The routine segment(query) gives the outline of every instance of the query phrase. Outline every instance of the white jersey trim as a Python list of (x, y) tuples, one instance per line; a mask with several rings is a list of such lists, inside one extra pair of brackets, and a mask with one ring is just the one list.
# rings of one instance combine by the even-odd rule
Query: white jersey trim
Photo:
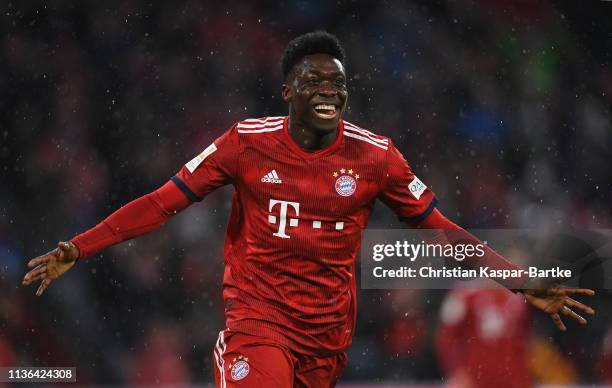
[(345, 130), (347, 129), (351, 131), (353, 131), (374, 141), (381, 144), (388, 145), (388, 139), (379, 136), (371, 132), (359, 127), (355, 126), (355, 125), (345, 121), (344, 123), (345, 125)]
[(248, 129), (250, 130), (242, 129), (237, 129), (238, 133), (243, 133), (250, 134), (268, 132), (273, 132), (283, 128), (283, 124), (281, 124), (275, 127), (268, 128), (254, 129)]
[(387, 144), (382, 144), (375, 141), (369, 138), (346, 130), (346, 126), (345, 128), (344, 135), (348, 137), (360, 140), (371, 144), (384, 150), (388, 150), (388, 148)]
[(283, 128), (283, 122), (285, 117), (280, 116), (276, 117), (269, 117), (261, 119), (247, 119), (238, 123), (237, 128), (238, 133), (251, 134), (261, 133), (268, 132), (273, 132)]
[(250, 124), (240, 123), (238, 124), (238, 128), (248, 129), (253, 128), (270, 127), (278, 125), (282, 123), (282, 120), (278, 121), (273, 121), (265, 123)]
[(226, 388), (225, 367), (225, 360), (222, 358), (226, 350), (226, 344), (224, 340), (224, 332), (230, 329), (225, 329), (227, 330), (220, 331), (217, 341), (215, 345), (214, 354), (216, 361), (216, 363), (220, 373), (220, 384), (221, 384), (220, 388)]
[(272, 121), (277, 121), (282, 120), (286, 117), (282, 116), (273, 116), (275, 117), (270, 117), (255, 119), (256, 118), (246, 119), (241, 122), (242, 123), (248, 124), (255, 123), (266, 123)]

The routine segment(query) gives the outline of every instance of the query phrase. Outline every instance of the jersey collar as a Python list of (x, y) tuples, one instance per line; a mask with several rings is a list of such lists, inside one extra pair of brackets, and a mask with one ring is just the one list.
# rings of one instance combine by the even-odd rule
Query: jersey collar
[(310, 151), (306, 150), (299, 146), (291, 136), (288, 131), (289, 116), (286, 116), (283, 122), (283, 132), (285, 139), (286, 144), (297, 154), (304, 158), (308, 159), (320, 157), (332, 153), (337, 149), (338, 149), (342, 142), (344, 129), (344, 121), (340, 119), (338, 126), (338, 133), (333, 143), (327, 147), (323, 149), (314, 151)]

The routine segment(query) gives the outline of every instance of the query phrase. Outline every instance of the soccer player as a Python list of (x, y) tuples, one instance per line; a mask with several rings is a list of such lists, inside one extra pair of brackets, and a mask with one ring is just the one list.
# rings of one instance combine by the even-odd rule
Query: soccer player
[[(151, 231), (161, 225), (169, 218), (223, 185), (232, 184), (235, 190), (224, 249), (223, 297), (225, 304), (226, 328), (220, 332), (214, 351), (216, 386), (270, 387), (333, 387), (347, 363), (346, 350), (353, 336), (356, 311), (355, 257), (359, 251), (362, 230), (366, 227), (376, 198), (385, 203), (410, 227), (429, 229), (450, 229), (470, 235), (444, 217), (436, 208), (436, 199), (432, 191), (416, 177), (406, 161), (389, 138), (375, 134), (343, 120), (348, 97), (343, 48), (335, 36), (319, 31), (300, 36), (289, 43), (282, 60), (283, 75), (282, 96), (288, 107), (288, 116), (247, 119), (237, 123), (185, 165), (162, 187), (122, 207), (96, 226), (66, 242), (59, 242), (57, 249), (29, 261), (30, 270), (24, 277), (23, 284), (42, 281), (36, 293), (40, 296), (51, 283), (75, 264), (109, 246)], [(528, 302), (551, 315), (560, 328), (564, 329), (559, 313), (586, 323), (571, 307), (593, 314), (590, 308), (570, 298), (570, 294), (593, 294), (589, 289), (550, 289), (523, 291)], [(517, 268), (489, 249), (485, 258), (491, 268)], [(505, 284), (512, 289), (520, 285)]]
[(466, 289), (456, 288), (447, 294), (441, 309), (440, 320), (435, 339), (437, 354), (443, 372), (451, 386), (459, 388), (486, 388), (494, 386), (498, 388), (533, 388), (533, 378), (529, 366), (529, 346), (530, 336), (529, 311), (525, 303), (519, 298), (500, 288), (492, 289)]

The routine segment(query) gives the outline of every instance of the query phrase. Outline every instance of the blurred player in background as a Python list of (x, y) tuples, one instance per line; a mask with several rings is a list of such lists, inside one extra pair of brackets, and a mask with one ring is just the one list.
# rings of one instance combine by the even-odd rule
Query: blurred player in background
[[(415, 176), (405, 159), (390, 140), (343, 120), (348, 97), (343, 49), (335, 36), (325, 32), (314, 32), (299, 37), (290, 42), (283, 56), (282, 67), (285, 83), (282, 87), (282, 97), (288, 105), (288, 116), (247, 119), (236, 124), (184, 166), (162, 187), (122, 207), (96, 226), (67, 242), (60, 242), (55, 250), (31, 260), (22, 284), (42, 281), (36, 295), (41, 295), (52, 282), (71, 268), (74, 264), (112, 245), (154, 230), (168, 219), (221, 186), (232, 184), (235, 189), (224, 248), (225, 264), (223, 291), (227, 327), (220, 332), (214, 351), (216, 386), (271, 387), (330, 387), (335, 385), (347, 362), (345, 351), (352, 341), (356, 312), (355, 258), (360, 248), (362, 230), (366, 227), (376, 198), (385, 203), (411, 228), (451, 230), (465, 241), (475, 238), (444, 217), (436, 208), (436, 199), (432, 191)], [(565, 329), (559, 314), (587, 323), (572, 308), (591, 314), (592, 309), (570, 298), (570, 294), (593, 295), (591, 290), (550, 288), (522, 291), (527, 301), (549, 314), (560, 329)], [(493, 269), (517, 269), (489, 248), (481, 263)], [(507, 288), (520, 288), (522, 283), (504, 282)]]
[(525, 388), (533, 386), (529, 365), (528, 354), (530, 337), (528, 311), (523, 299), (509, 293), (502, 289), (458, 289), (449, 292), (442, 306), (436, 338), (436, 348), (442, 371), (453, 387), (464, 388), (496, 387), (501, 388)]

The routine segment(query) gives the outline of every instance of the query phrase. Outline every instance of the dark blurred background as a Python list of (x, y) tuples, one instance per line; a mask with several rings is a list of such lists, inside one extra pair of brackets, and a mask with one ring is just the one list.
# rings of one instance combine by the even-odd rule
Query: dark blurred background
[[(301, 33), (322, 28), (338, 35), (346, 49), (350, 96), (346, 120), (392, 138), (422, 180), (436, 191), (442, 212), (462, 226), (476, 228), (612, 228), (612, 172), (610, 106), (612, 99), (612, 24), (612, 2), (484, 1), (421, 1), (345, 2), (288, 0), (283, 2), (197, 1), (152, 2), (132, 0), (117, 2), (75, 1), (0, 1), (0, 366), (76, 366), (81, 384), (206, 383), (212, 381), (212, 348), (223, 322), (221, 297), (222, 245), (232, 188), (219, 190), (151, 234), (107, 250), (74, 268), (41, 298), (19, 285), (27, 260), (90, 227), (127, 202), (162, 185), (182, 166), (236, 121), (250, 117), (287, 114), (281, 95), (280, 55), (288, 41)], [(349, 351), (350, 363), (342, 381), (442, 383), (447, 379), (435, 351), (444, 291), (422, 290), (388, 291), (360, 290), (357, 334)], [(536, 381), (570, 384), (612, 384), (612, 344), (608, 292), (603, 290), (591, 301), (599, 315), (584, 328), (568, 323), (569, 332), (561, 335), (542, 314), (531, 314), (522, 339), (542, 345), (546, 351), (530, 358)], [(378, 228), (399, 227), (392, 213), (379, 204), (369, 226)]]

